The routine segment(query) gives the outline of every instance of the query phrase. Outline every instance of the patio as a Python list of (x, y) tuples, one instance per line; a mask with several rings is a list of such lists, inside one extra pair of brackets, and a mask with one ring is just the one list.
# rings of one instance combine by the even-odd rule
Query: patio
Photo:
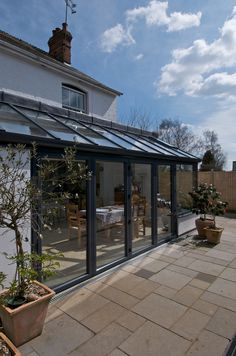
[(120, 356), (125, 355), (146, 356), (150, 355), (161, 356), (222, 356), (236, 330), (236, 219), (226, 218), (218, 218), (218, 222), (225, 227), (220, 245), (213, 246), (200, 242), (193, 243), (190, 238), (165, 245), (122, 265), (95, 279), (70, 291), (57, 296), (51, 304), (43, 334), (20, 348), (23, 356), (52, 355)]

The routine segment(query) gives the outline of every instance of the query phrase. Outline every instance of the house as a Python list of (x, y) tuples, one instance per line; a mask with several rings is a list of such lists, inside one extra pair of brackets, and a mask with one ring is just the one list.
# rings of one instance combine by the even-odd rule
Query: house
[(49, 46), (49, 51), (48, 53), (14, 37), (4, 32), (0, 31), (0, 65), (1, 71), (0, 90), (26, 98), (33, 99), (52, 106), (69, 108), (88, 115), (112, 121), (117, 121), (116, 104), (116, 99), (121, 93), (102, 84), (71, 66), (71, 57), (70, 52), (72, 37), (70, 33), (67, 29), (67, 24), (63, 23), (62, 29), (56, 28), (48, 42)]
[[(191, 229), (193, 217), (189, 212), (189, 192), (196, 183), (198, 158), (161, 141), (151, 132), (126, 126), (117, 123), (116, 102), (121, 93), (99, 82), (70, 66), (71, 44), (72, 37), (64, 23), (61, 29), (56, 27), (49, 41), (49, 54), (4, 32), (0, 32), (0, 145), (4, 146), (9, 143), (24, 143), (29, 150), (33, 141), (37, 143), (41, 160), (45, 162), (45, 156), (53, 165), (62, 160), (61, 155), (65, 147), (76, 144), (78, 152), (78, 161), (81, 167), (87, 167), (92, 174), (91, 178), (85, 182), (75, 191), (73, 186), (61, 187), (73, 197), (62, 202), (52, 201), (48, 202), (42, 197), (40, 209), (43, 222), (41, 227), (43, 240), (28, 229), (28, 248), (39, 252), (46, 251), (50, 253), (63, 252), (57, 276), (48, 282), (56, 291), (65, 289), (153, 248)], [(37, 166), (33, 160), (28, 166), (29, 177), (37, 172)], [(0, 243), (9, 251), (14, 248), (5, 237)], [(3, 261), (7, 273), (11, 273), (7, 261)], [(55, 175), (61, 174), (56, 170)], [(46, 189), (53, 189), (46, 185)], [(50, 229), (45, 228), (50, 224)]]

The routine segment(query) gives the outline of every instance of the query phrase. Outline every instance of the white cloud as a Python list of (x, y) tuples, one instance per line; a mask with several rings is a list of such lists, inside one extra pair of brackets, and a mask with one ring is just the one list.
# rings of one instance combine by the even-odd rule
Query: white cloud
[(199, 26), (201, 18), (201, 11), (196, 14), (176, 12), (170, 14), (170, 16), (167, 15), (168, 2), (162, 2), (155, 0), (149, 2), (148, 6), (135, 8), (131, 10), (126, 10), (126, 18), (128, 22), (136, 22), (138, 18), (142, 19), (143, 18), (145, 19), (148, 26), (156, 25), (158, 26), (162, 26), (166, 25), (169, 32), (174, 31), (179, 31), (191, 27)]
[(224, 98), (225, 96), (228, 100), (230, 97), (234, 98), (236, 98), (236, 73), (232, 74), (231, 75), (225, 72), (220, 72), (222, 73), (217, 73), (213, 74), (206, 78), (201, 87), (198, 91), (198, 95), (212, 95)]
[(104, 52), (112, 52), (120, 45), (131, 45), (135, 43), (135, 41), (131, 33), (133, 29), (135, 24), (137, 24), (138, 20), (145, 20), (147, 26), (167, 26), (167, 32), (180, 31), (191, 27), (195, 27), (200, 25), (201, 15), (201, 11), (196, 14), (188, 13), (174, 12), (169, 15), (167, 13), (168, 6), (168, 2), (163, 2), (155, 0), (151, 0), (147, 6), (143, 6), (127, 10), (125, 13), (125, 26), (118, 24), (112, 28), (108, 29), (102, 34), (101, 39), (101, 47)]
[(144, 56), (141, 52), (140, 54), (136, 55), (134, 59), (137, 61), (141, 60)]
[(163, 67), (160, 80), (154, 83), (157, 88), (158, 92), (170, 95), (176, 95), (179, 91), (183, 92), (187, 95), (193, 96), (198, 95), (206, 95), (219, 97), (236, 96), (236, 75), (228, 73), (227, 69), (232, 69), (236, 64), (236, 6), (231, 17), (226, 20), (220, 32), (219, 38), (209, 44), (204, 39), (200, 39), (193, 42), (193, 45), (188, 48), (182, 49), (180, 48), (173, 51), (172, 56), (172, 62)]
[(118, 45), (128, 45), (136, 43), (132, 36), (130, 30), (130, 26), (128, 29), (124, 29), (124, 28), (121, 24), (117, 24), (117, 25), (109, 29), (108, 29), (102, 34), (101, 39), (101, 47), (104, 52), (106, 52), (110, 53), (114, 51)]
[(145, 7), (140, 7), (129, 10), (126, 11), (126, 18), (128, 22), (135, 22), (139, 19), (145, 18), (147, 25), (159, 25), (159, 26), (168, 24), (168, 18), (166, 13), (168, 6), (168, 2), (161, 2), (154, 0), (153, 0)]
[(169, 32), (178, 31), (193, 27), (197, 27), (200, 25), (201, 17), (201, 12), (199, 12), (196, 14), (192, 14), (184, 13), (184, 14), (177, 12), (175, 12), (171, 14), (169, 18), (168, 29)]

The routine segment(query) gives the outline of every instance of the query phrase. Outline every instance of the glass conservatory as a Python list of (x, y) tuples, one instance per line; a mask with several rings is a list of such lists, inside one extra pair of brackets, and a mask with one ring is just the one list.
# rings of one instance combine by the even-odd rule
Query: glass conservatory
[[(70, 192), (74, 199), (66, 199), (62, 202), (54, 201), (46, 201), (42, 198), (40, 210), (45, 223), (41, 226), (43, 239), (38, 239), (32, 231), (31, 248), (40, 253), (46, 251), (52, 254), (61, 252), (62, 256), (58, 258), (60, 265), (58, 273), (47, 283), (58, 291), (69, 287), (93, 276), (159, 245), (193, 228), (188, 222), (192, 217), (189, 208), (189, 193), (196, 184), (198, 158), (161, 141), (152, 133), (61, 108), (54, 107), (24, 98), (8, 94), (2, 92), (0, 104), (0, 137), (1, 145), (12, 143), (24, 143), (29, 149), (33, 142), (37, 142), (40, 159), (55, 162), (62, 159), (61, 154), (65, 147), (76, 144), (78, 163), (91, 172), (91, 179), (81, 183), (79, 189), (74, 189), (73, 185), (60, 187)], [(30, 170), (33, 177), (37, 172), (37, 165), (32, 160)], [(61, 174), (56, 169), (54, 175)], [(51, 229), (45, 228), (49, 222)], [(46, 189), (54, 189), (48, 185)]]

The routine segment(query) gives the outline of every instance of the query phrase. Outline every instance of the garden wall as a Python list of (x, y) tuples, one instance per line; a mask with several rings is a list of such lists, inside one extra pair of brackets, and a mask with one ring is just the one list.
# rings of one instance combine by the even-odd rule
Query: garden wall
[(215, 171), (211, 171), (209, 172), (199, 172), (198, 175), (198, 182), (200, 183), (204, 183), (213, 184), (216, 188), (222, 195), (222, 199), (228, 202), (229, 204), (228, 208), (226, 209), (229, 211), (236, 212), (236, 171), (224, 172), (226, 171), (213, 172)]

